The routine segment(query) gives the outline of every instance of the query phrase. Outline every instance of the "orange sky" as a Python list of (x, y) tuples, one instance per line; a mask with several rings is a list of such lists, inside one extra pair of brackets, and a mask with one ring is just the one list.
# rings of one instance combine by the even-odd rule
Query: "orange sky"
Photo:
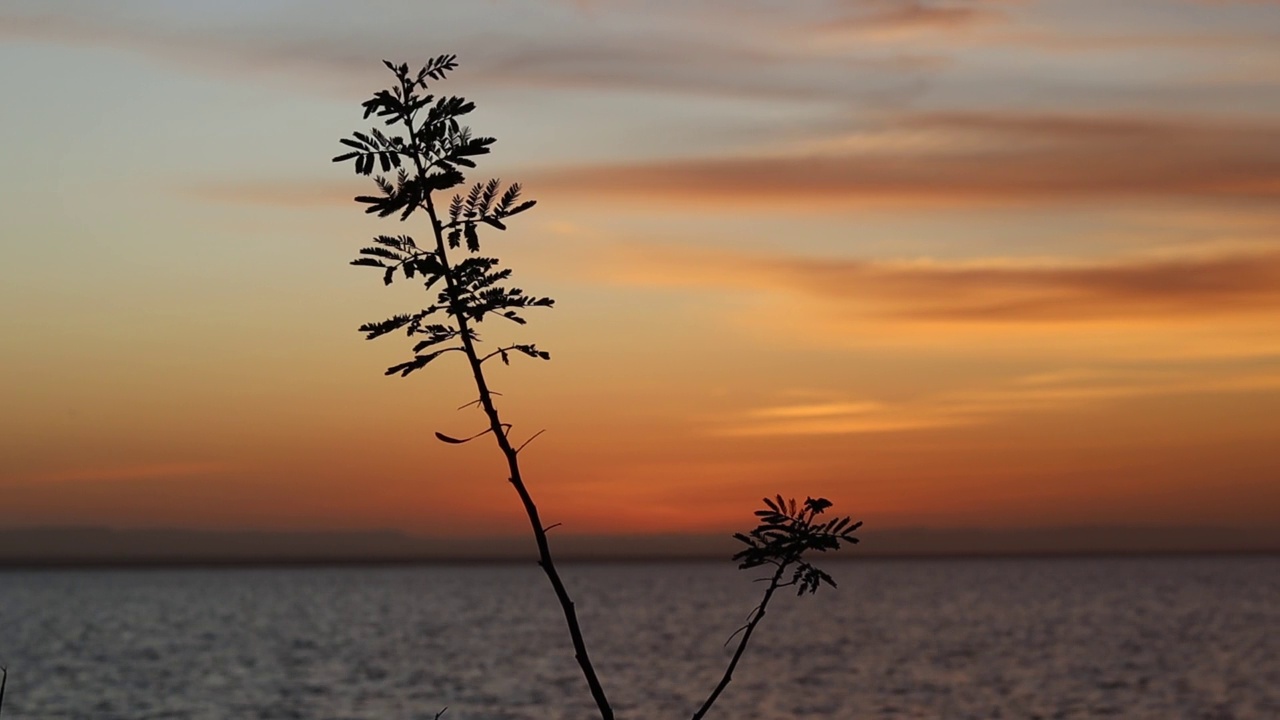
[(545, 518), (572, 533), (701, 532), (741, 528), (761, 495), (825, 495), (872, 527), (1043, 527), (1069, 525), (1276, 527), (1280, 512), (1280, 5), (1264, 2), (1048, 0), (797, 2), (784, 13), (771, 3), (502, 2), (354, 11), (348, 3), (315, 3), (304, 18), (268, 3), (8, 3), (0, 13), (3, 192), (0, 343), (0, 527), (40, 525), (293, 529), (390, 528), (428, 536), (521, 534), (523, 515), (492, 445), (442, 446), (431, 433), (469, 434), (482, 428), (464, 366), (450, 357), (403, 381), (381, 373), (409, 353), (401, 337), (363, 342), (356, 326), (420, 305), (426, 296), (346, 264), (373, 234), (428, 231), (366, 216), (350, 198), (367, 188), (329, 159), (360, 121), (359, 102), (388, 79), (379, 61), (458, 52), (463, 66), (442, 89), (477, 101), (473, 127), (500, 140), (475, 177), (522, 181), (539, 206), (487, 241), (529, 292), (558, 299), (523, 328), (486, 328), (495, 340), (537, 341), (553, 362), (515, 361), (492, 376), (517, 439), (547, 429), (522, 457)]

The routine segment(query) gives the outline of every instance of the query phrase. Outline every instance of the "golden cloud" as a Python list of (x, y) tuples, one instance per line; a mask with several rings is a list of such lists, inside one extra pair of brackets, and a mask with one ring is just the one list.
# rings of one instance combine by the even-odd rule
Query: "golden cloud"
[(1280, 392), (1280, 369), (1238, 372), (1239, 368), (1212, 363), (1188, 369), (1153, 371), (1149, 368), (1123, 370), (1078, 368), (1018, 377), (985, 387), (945, 392), (897, 402), (863, 401), (833, 401), (817, 405), (782, 405), (755, 408), (713, 420), (708, 430), (709, 435), (733, 437), (770, 437), (808, 435), (839, 435), (911, 431), (989, 423), (1012, 416), (1050, 412), (1092, 404), (1166, 395)]
[(916, 1), (906, 2), (872, 3), (869, 11), (838, 17), (818, 24), (814, 29), (819, 35), (831, 35), (854, 38), (861, 40), (889, 40), (927, 32), (953, 32), (986, 23), (1000, 20), (1004, 14), (978, 4), (957, 4), (945, 5), (927, 4)]
[[(1226, 315), (1271, 315), (1280, 312), (1280, 250), (1256, 250), (1231, 254), (1144, 258), (1093, 262), (927, 261), (878, 261), (769, 255), (667, 248), (660, 253), (627, 252), (614, 275), (619, 281), (643, 284), (724, 287), (747, 290), (779, 291), (816, 300), (839, 313), (897, 321), (981, 323), (1059, 323), (1140, 319), (1180, 320)], [(667, 259), (659, 268), (655, 256)]]
[(1280, 126), (1220, 121), (1115, 116), (954, 113), (903, 117), (853, 135), (866, 141), (850, 144), (847, 137), (829, 139), (830, 151), (813, 145), (806, 151), (742, 157), (712, 157), (547, 169), (527, 176), (529, 186), (542, 192), (634, 203), (664, 202), (681, 204), (805, 211), (817, 208), (841, 209), (880, 205), (953, 206), (1183, 198), (1280, 199)]

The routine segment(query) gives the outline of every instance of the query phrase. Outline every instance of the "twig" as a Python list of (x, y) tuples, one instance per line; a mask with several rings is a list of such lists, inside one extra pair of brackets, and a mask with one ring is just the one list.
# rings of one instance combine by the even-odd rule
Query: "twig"
[[(591, 662), (573, 602), (558, 573), (551, 553), (546, 531), (540, 519), (537, 507), (523, 480), (518, 462), (518, 452), (511, 444), (492, 398), (482, 367), (482, 363), (471, 336), (466, 315), (462, 313), (454, 313), (479, 397), (480, 405), (490, 422), (490, 428), (499, 447), (507, 462), (510, 482), (516, 491), (526, 512), (538, 549), (538, 564), (547, 576), (563, 612), (577, 661), (602, 720), (614, 720), (613, 710)], [(443, 227), (435, 210), (433, 198), (428, 194), (425, 200), (425, 207), (431, 221), (441, 262), (446, 268), (450, 268)], [(456, 296), (458, 290), (451, 269), (444, 273), (447, 293)], [(415, 156), (419, 175), (424, 178), (426, 173), (419, 158)], [(410, 137), (414, 134), (412, 123), (406, 122)]]
[(545, 429), (540, 430), (521, 444), (515, 451), (517, 454), (523, 450), (525, 446), (526, 446), (539, 436), (545, 432)]
[(746, 630), (748, 626), (744, 624), (732, 633), (726, 640), (721, 647), (727, 647), (732, 640), (740, 633)]
[[(478, 399), (458, 407), (457, 410), (462, 410), (472, 406), (478, 406), (482, 402)], [(490, 390), (490, 395), (501, 396), (502, 394), (496, 391)]]
[[(449, 436), (437, 431), (435, 435), (440, 441), (451, 444), (463, 444), (491, 432), (495, 432), (492, 427), (464, 438), (457, 438)], [(502, 424), (501, 426), (504, 432), (512, 427), (508, 424)]]
[(786, 564), (779, 564), (778, 569), (772, 578), (771, 582), (753, 616), (744, 628), (740, 628), (739, 632), (743, 633), (737, 648), (728, 665), (722, 678), (698, 710), (692, 715), (692, 720), (701, 720), (709, 710), (732, 679), (733, 672), (744, 653), (754, 630), (765, 615), (767, 606), (779, 585), (779, 581), (785, 569)]
[(0, 711), (2, 711), (5, 686), (7, 683), (7, 667), (3, 666), (0, 666)]

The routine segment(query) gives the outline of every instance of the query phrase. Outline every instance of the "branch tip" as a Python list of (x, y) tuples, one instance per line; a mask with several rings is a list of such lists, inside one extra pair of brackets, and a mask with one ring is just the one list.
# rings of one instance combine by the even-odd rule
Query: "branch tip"
[(545, 429), (540, 430), (521, 444), (515, 451), (518, 454), (530, 443), (539, 436), (545, 432)]

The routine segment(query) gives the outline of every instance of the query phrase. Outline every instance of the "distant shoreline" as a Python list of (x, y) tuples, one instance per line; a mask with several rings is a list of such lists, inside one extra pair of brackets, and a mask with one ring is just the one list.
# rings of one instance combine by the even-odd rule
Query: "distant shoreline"
[[(391, 530), (298, 532), (253, 530), (125, 529), (94, 527), (31, 527), (0, 529), (0, 569), (78, 568), (353, 566), (531, 564), (536, 553), (528, 537), (424, 537)], [(1280, 528), (1221, 528), (1077, 526), (1050, 528), (872, 528), (858, 534), (863, 542), (831, 559), (843, 560), (928, 560), (972, 558), (1039, 558), (1280, 555)], [(563, 535), (553, 539), (556, 558), (565, 562), (625, 563), (728, 562), (741, 545), (726, 533), (650, 535)]]
[[(448, 567), (534, 565), (537, 558), (503, 557), (453, 558), (280, 558), (164, 558), (102, 559), (67, 558), (49, 559), (0, 559), (0, 572), (57, 570), (129, 570), (293, 568), (327, 568), (426, 567), (441, 566)], [(1055, 552), (948, 554), (863, 554), (851, 553), (824, 558), (829, 562), (892, 562), (1037, 560), (1041, 561), (1074, 560), (1211, 558), (1235, 558), (1280, 557), (1280, 549), (1265, 549), (1248, 550)], [(615, 565), (729, 563), (729, 556), (663, 556), (571, 557), (561, 560), (566, 565)]]

